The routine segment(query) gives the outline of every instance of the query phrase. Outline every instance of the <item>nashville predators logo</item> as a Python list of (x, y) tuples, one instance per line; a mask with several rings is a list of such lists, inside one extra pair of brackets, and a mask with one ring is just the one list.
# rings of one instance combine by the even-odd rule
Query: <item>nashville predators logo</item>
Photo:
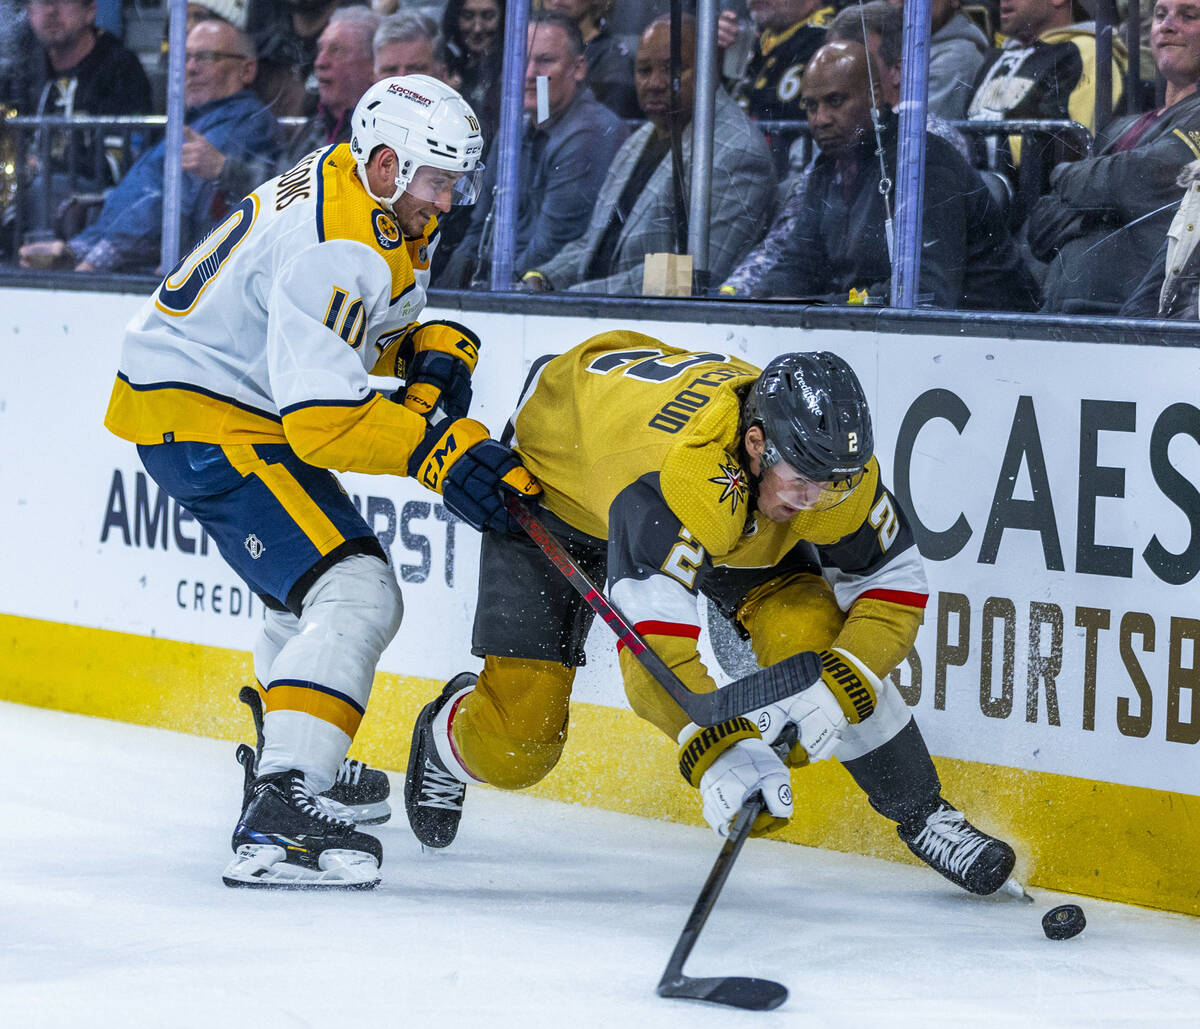
[(385, 212), (377, 208), (372, 213), (372, 225), (378, 245), (385, 250), (395, 249), (401, 242), (401, 235), (397, 225)]
[(729, 460), (720, 464), (720, 470), (722, 474), (707, 480), (721, 487), (722, 492), (718, 503), (724, 503), (727, 499), (731, 504), (731, 513), (736, 514), (740, 504), (745, 504), (747, 500), (748, 489), (745, 471), (735, 462)]

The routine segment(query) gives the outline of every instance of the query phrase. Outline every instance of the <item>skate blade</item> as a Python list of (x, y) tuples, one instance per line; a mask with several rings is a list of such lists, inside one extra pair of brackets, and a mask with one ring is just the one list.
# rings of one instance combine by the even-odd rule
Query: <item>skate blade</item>
[(359, 851), (329, 849), (320, 854), (318, 870), (287, 862), (283, 848), (271, 845), (246, 845), (239, 847), (235, 857), (223, 873), (222, 880), (226, 886), (233, 888), (312, 889), (368, 890), (375, 888), (381, 881), (378, 866), (373, 856)]
[(386, 800), (370, 804), (356, 805), (342, 805), (346, 812), (346, 816), (357, 825), (376, 825), (385, 823), (389, 821), (392, 813), (390, 805)]
[(1014, 877), (1009, 877), (996, 893), (1003, 894), (1028, 903), (1035, 903), (1034, 898), (1027, 892), (1022, 884)]

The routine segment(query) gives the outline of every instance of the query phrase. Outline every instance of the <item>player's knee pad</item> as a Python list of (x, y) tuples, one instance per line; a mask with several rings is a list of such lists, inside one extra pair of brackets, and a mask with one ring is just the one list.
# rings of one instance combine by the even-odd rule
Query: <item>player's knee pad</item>
[(828, 648), (838, 636), (845, 618), (828, 583), (820, 575), (801, 573), (775, 579), (752, 591), (738, 610), (738, 619), (749, 633), (759, 663), (765, 667), (803, 651), (820, 651)]
[(541, 780), (557, 764), (566, 741), (570, 693), (575, 671), (557, 662), (488, 656), (473, 692), (466, 698), (456, 714), (451, 728), (457, 749), (466, 767), (476, 776), (502, 789), (523, 789)]
[(253, 665), (256, 678), (261, 685), (271, 680), (271, 670), (275, 660), (282, 648), (299, 630), (299, 620), (292, 612), (267, 609), (253, 648)]
[(272, 666), (268, 688), (268, 710), (272, 709), (270, 694), (281, 680), (309, 682), (344, 695), (351, 704), (365, 707), (379, 657), (395, 635), (404, 613), (400, 590), (391, 569), (379, 558), (369, 555), (353, 555), (330, 567), (316, 580), (302, 601), (298, 630), (282, 647)]

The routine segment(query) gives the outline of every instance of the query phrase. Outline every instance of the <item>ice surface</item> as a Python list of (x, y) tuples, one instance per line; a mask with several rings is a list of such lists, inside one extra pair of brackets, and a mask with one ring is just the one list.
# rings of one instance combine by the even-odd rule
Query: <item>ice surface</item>
[[(220, 882), (239, 801), (241, 771), (228, 743), (0, 703), (0, 762), (5, 845), (0, 864), (0, 1027), (137, 1027), (484, 1027), (599, 1026), (638, 1029), (762, 1026), (844, 1027), (1198, 1025), (1200, 1018), (1200, 920), (1083, 899), (1089, 927), (1074, 941), (1050, 942), (1041, 934), (1040, 914), (1066, 897), (1034, 888), (1037, 905), (969, 897), (927, 870), (760, 840), (749, 841), (685, 971), (692, 975), (753, 974), (785, 982), (792, 998), (774, 1013), (749, 1013), (656, 998), (654, 987), (719, 846), (708, 831), (472, 788), (459, 838), (446, 853), (422, 853), (401, 813), (377, 830), (385, 849), (384, 883), (376, 892), (315, 895), (227, 889)], [(393, 774), (393, 797), (400, 806), (401, 776)]]

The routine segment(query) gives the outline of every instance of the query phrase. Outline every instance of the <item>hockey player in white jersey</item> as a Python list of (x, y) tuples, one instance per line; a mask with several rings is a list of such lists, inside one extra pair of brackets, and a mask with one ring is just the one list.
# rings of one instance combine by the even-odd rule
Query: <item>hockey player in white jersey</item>
[[(476, 117), (457, 92), (425, 75), (381, 79), (355, 107), (351, 142), (316, 151), (256, 190), (171, 271), (128, 326), (106, 427), (135, 444), (151, 477), (201, 522), (233, 569), (262, 597), (268, 612), (254, 652), (255, 674), (265, 691), (264, 746), (233, 840), (235, 856), (223, 875), (226, 885), (367, 888), (378, 884), (382, 847), (325, 800), (365, 710), (378, 658), (399, 629), (401, 593), (380, 543), (328, 469), (415, 476), (475, 529), (509, 528), (501, 490), (533, 495), (539, 489), (514, 455), (467, 415), (479, 339), (451, 321), (420, 324), (440, 215), (456, 203), (472, 203), (481, 174), (483, 142)], [(404, 377), (406, 389), (393, 400), (371, 390), (371, 373)]]

